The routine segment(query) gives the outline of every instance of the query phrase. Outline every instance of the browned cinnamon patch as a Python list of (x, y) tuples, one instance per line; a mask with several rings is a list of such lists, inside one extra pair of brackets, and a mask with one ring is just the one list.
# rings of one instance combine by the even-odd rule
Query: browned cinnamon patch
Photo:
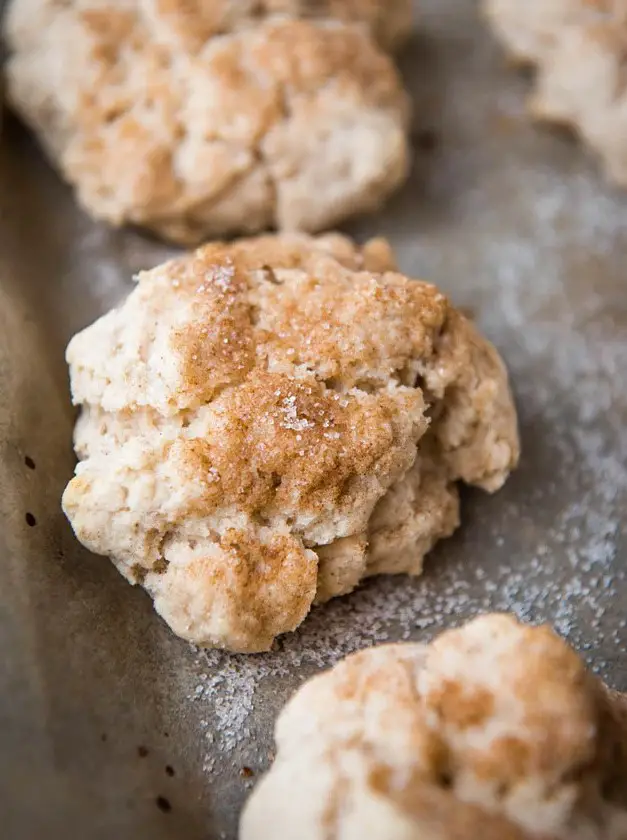
[(479, 726), (492, 715), (494, 707), (494, 697), (492, 693), (485, 689), (472, 686), (467, 688), (461, 681), (445, 680), (443, 683), (430, 691), (427, 700), (428, 707), (433, 709), (441, 720), (447, 724), (462, 729)]

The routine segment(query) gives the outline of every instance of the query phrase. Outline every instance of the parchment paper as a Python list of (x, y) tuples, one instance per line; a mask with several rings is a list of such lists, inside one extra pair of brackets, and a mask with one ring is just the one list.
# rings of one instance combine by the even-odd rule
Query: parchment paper
[(627, 690), (625, 543), (627, 376), (627, 195), (607, 186), (586, 151), (572, 139), (530, 126), (523, 112), (529, 81), (512, 71), (480, 22), (473, 1), (423, 0), (414, 38), (401, 63), (415, 102), (415, 169), (409, 182), (382, 213), (346, 228), (359, 238), (382, 233), (392, 239), (405, 272), (437, 282), (474, 316), (507, 359), (518, 401), (523, 441), (523, 464), (501, 493), (491, 497), (476, 491), (464, 493), (462, 530), (431, 554), (424, 579), (376, 579), (356, 593), (314, 611), (300, 631), (282, 640), (270, 655), (250, 658), (196, 651), (172, 636), (141, 591), (128, 586), (106, 560), (91, 556), (76, 543), (58, 505), (61, 492), (73, 469), (70, 408), (63, 352), (69, 337), (127, 294), (133, 271), (158, 263), (169, 249), (134, 232), (113, 232), (85, 217), (22, 127), (4, 118), (0, 170), (0, 760), (0, 835), (7, 840), (69, 837), (90, 840), (234, 839), (240, 806), (272, 753), (272, 722), (287, 697), (308, 676), (353, 649), (384, 640), (422, 639), (483, 609), (511, 609), (531, 621), (551, 620), (615, 687)]

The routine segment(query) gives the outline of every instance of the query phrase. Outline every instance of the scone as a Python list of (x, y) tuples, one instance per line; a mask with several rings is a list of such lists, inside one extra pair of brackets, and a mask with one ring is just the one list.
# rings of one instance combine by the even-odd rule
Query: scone
[(196, 643), (249, 652), (266, 650), (278, 634), (295, 629), (316, 602), (349, 592), (365, 577), (385, 572), (420, 574), (424, 553), (459, 524), (457, 480), (496, 491), (516, 463), (519, 450), (515, 412), (503, 364), (495, 350), (435, 287), (398, 274), (387, 242), (375, 239), (361, 248), (337, 234), (316, 238), (293, 234), (206, 245), (194, 253), (138, 275), (138, 286), (123, 304), (74, 337), (67, 350), (74, 403), (82, 407), (74, 442), (80, 461), (62, 502), (79, 540), (96, 553), (110, 556), (128, 581), (142, 584), (154, 598), (155, 607), (177, 634)]
[(624, 840), (627, 836), (627, 697), (610, 691), (586, 669), (576, 654), (547, 627), (525, 627), (506, 615), (489, 615), (474, 620), (461, 629), (446, 632), (429, 645), (402, 643), (358, 652), (304, 685), (283, 709), (276, 726), (277, 757), (272, 768), (253, 793), (242, 815), (240, 840), (546, 840)]
[(113, 225), (136, 224), (177, 242), (195, 243), (210, 237), (272, 228), (312, 231), (330, 227), (348, 216), (374, 209), (404, 180), (408, 167), (407, 129), (410, 103), (391, 59), (377, 46), (366, 27), (328, 18), (298, 19), (271, 15), (272, 11), (343, 13), (343, 18), (369, 20), (375, 33), (388, 42), (397, 40), (406, 25), (406, 3), (391, 3), (388, 18), (381, 0), (311, 4), (294, 0), (271, 3), (159, 0), (70, 0), (12, 0), (5, 28), (10, 53), (6, 71), (10, 102), (38, 136), (52, 161), (75, 189), (79, 202), (93, 215)]
[(625, 82), (625, 53), (627, 42), (627, 2), (623, 0), (490, 0), (484, 0), (484, 11), (494, 30), (516, 60), (535, 65), (537, 69), (535, 90), (530, 100), (530, 110), (534, 117), (568, 126), (576, 131), (600, 156), (608, 178), (627, 187), (627, 86)]

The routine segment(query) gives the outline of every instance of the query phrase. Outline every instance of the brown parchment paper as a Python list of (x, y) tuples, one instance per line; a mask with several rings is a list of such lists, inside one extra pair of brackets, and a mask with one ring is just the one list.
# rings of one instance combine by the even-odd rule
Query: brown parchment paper
[(299, 632), (281, 640), (271, 654), (251, 658), (196, 651), (172, 636), (141, 591), (128, 586), (105, 559), (91, 556), (76, 543), (58, 505), (61, 492), (73, 469), (72, 422), (63, 352), (71, 335), (120, 300), (130, 288), (132, 271), (158, 263), (170, 250), (135, 232), (113, 232), (86, 218), (23, 129), (5, 115), (0, 155), (0, 834), (6, 840), (67, 837), (89, 840), (234, 839), (241, 803), (272, 755), (272, 722), (287, 697), (308, 676), (353, 649), (385, 640), (422, 639), (483, 609), (512, 609), (529, 621), (551, 620), (616, 688), (627, 689), (625, 506), (627, 482), (627, 195), (607, 186), (586, 151), (571, 139), (528, 124), (523, 111), (528, 82), (512, 71), (478, 19), (475, 3), (464, 0), (422, 0), (414, 37), (401, 62), (415, 105), (415, 167), (409, 182), (382, 213), (346, 228), (355, 236), (388, 235), (406, 272), (437, 282), (476, 318), (507, 359), (518, 401), (524, 449), (521, 467), (499, 494), (464, 493), (462, 530), (431, 554), (423, 580), (378, 579), (352, 595), (315, 610)]

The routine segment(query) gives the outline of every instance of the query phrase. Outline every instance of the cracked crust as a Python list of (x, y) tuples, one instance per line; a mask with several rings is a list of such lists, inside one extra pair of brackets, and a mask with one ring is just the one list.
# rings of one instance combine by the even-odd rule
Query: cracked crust
[(328, 19), (360, 24), (366, 27), (374, 38), (387, 50), (397, 49), (406, 39), (411, 31), (412, 15), (412, 0), (144, 0), (144, 7), (153, 18), (160, 38), (192, 52), (197, 53), (209, 39), (219, 35), (255, 26), (273, 15), (301, 19)]
[[(301, 20), (263, 15), (251, 26), (252, 2), (241, 5), (159, 0), (129, 0), (122, 4), (104, 0), (77, 0), (61, 4), (51, 0), (13, 0), (6, 25), (10, 56), (7, 67), (8, 93), (14, 107), (32, 127), (77, 194), (80, 203), (95, 216), (115, 225), (136, 223), (178, 242), (195, 243), (207, 237), (269, 228), (312, 230), (331, 227), (346, 216), (374, 209), (405, 178), (408, 162), (406, 131), (409, 103), (392, 60), (375, 45), (366, 29), (326, 18)], [(320, 14), (343, 8), (349, 18), (369, 20), (382, 35), (382, 2), (323, 3)], [(302, 11), (306, 3), (265, 3), (267, 9)], [(391, 20), (397, 20), (404, 4), (392, 4)]]
[(537, 69), (535, 89), (529, 103), (531, 114), (538, 119), (565, 125), (576, 131), (600, 157), (608, 178), (627, 188), (627, 124), (625, 120), (627, 109), (627, 2), (623, 0), (532, 0), (484, 0), (484, 12), (497, 35), (517, 61), (533, 64)]
[(109, 555), (129, 581), (143, 584), (174, 631), (195, 642), (245, 651), (267, 650), (276, 634), (296, 628), (313, 604), (352, 590), (363, 577), (386, 572), (420, 574), (424, 554), (458, 525), (457, 479), (495, 491), (518, 460), (516, 417), (503, 365), (495, 350), (435, 287), (398, 274), (388, 243), (374, 239), (361, 248), (342, 236), (282, 235), (211, 245), (138, 276), (138, 285), (123, 304), (76, 336), (67, 349), (74, 403), (83, 407), (74, 438), (80, 461), (62, 504), (79, 539), (94, 552)]
[(277, 756), (273, 767), (256, 788), (244, 811), (240, 827), (240, 840), (265, 840), (274, 836), (294, 840), (344, 840), (365, 836), (372, 840), (543, 840), (623, 840), (627, 835), (627, 699), (605, 687), (587, 671), (578, 656), (547, 627), (526, 627), (506, 615), (489, 615), (478, 618), (458, 630), (447, 631), (429, 645), (397, 644), (370, 649), (348, 657), (333, 669), (308, 681), (291, 699), (278, 718), (276, 729)]

